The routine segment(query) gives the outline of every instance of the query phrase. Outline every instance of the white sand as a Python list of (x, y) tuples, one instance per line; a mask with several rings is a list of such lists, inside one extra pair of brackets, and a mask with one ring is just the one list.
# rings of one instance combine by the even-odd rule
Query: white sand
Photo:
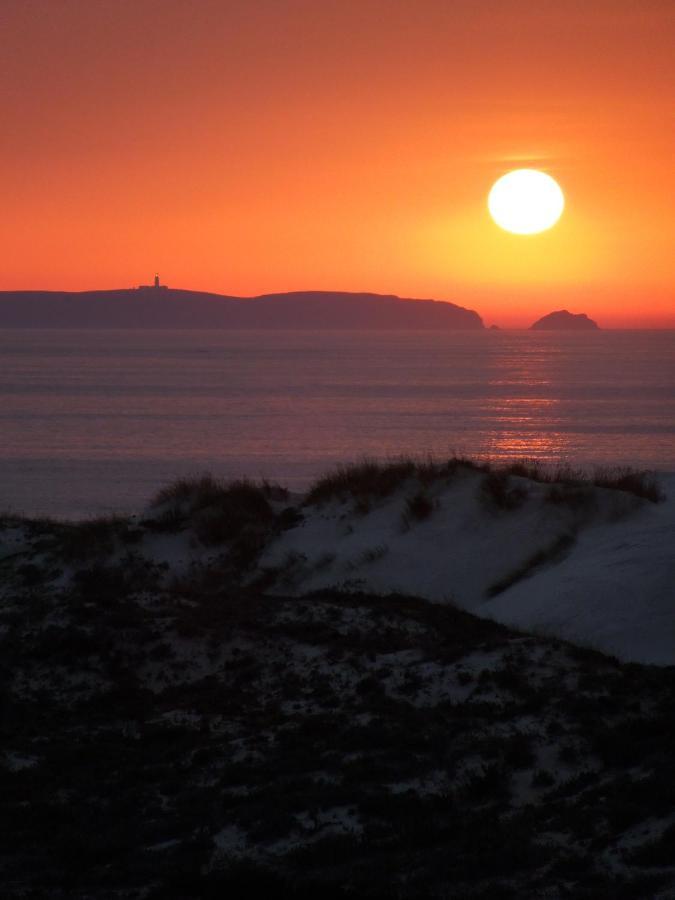
[[(289, 574), (284, 587), (299, 593), (328, 586), (385, 593), (398, 591), (440, 602), (453, 602), (470, 611), (525, 630), (533, 630), (578, 642), (626, 660), (663, 665), (675, 665), (675, 476), (662, 477), (668, 500), (656, 505), (617, 491), (595, 489), (597, 507), (584, 522), (568, 508), (542, 501), (548, 486), (513, 478), (528, 488), (529, 496), (523, 507), (509, 511), (487, 509), (480, 496), (480, 475), (468, 473), (453, 481), (432, 486), (427, 493), (438, 506), (429, 518), (405, 528), (402, 520), (406, 499), (420, 489), (413, 481), (365, 515), (357, 515), (352, 503), (335, 501), (322, 507), (305, 507), (305, 521), (277, 538), (263, 557), (262, 566), (285, 566)], [(561, 558), (553, 559), (490, 600), (488, 589), (515, 571), (536, 552), (551, 546), (559, 536), (575, 528), (578, 539)]]

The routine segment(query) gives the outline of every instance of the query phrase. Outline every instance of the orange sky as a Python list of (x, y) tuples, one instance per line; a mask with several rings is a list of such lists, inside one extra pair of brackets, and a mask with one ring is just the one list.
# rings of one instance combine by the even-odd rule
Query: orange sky
[[(202, 0), (3, 0), (0, 4), (0, 197), (0, 289), (82, 289), (126, 286), (150, 279), (156, 268), (172, 286), (247, 295), (273, 291), (308, 289), (367, 290), (452, 300), (479, 310), (488, 324), (524, 325), (555, 307), (587, 312), (606, 326), (675, 326), (675, 3), (671, 0)], [(567, 210), (552, 231), (529, 237), (511, 236), (492, 223), (486, 208), (487, 191), (500, 173), (522, 166), (540, 167), (557, 178), (566, 195)]]

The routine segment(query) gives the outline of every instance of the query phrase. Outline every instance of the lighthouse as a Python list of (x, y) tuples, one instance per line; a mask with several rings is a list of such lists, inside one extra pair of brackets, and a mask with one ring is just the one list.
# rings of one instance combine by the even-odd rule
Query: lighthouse
[(167, 285), (161, 284), (159, 274), (155, 272), (153, 284), (149, 285), (139, 285), (138, 290), (149, 291), (163, 290), (167, 290)]

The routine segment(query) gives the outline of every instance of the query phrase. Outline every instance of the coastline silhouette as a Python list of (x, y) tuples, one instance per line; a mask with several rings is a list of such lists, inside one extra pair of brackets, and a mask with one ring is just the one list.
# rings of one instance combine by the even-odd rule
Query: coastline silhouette
[(270, 294), (247, 298), (171, 288), (161, 284), (157, 274), (154, 284), (130, 289), (79, 292), (33, 291), (0, 292), (0, 328), (171, 328), (188, 329), (211, 328), (332, 329), (454, 329), (479, 330), (485, 327), (479, 313), (450, 302), (365, 293), (307, 291)]

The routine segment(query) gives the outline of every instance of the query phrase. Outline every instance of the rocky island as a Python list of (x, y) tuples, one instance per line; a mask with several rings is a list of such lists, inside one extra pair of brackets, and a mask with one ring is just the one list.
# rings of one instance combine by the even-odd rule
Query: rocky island
[(597, 330), (600, 328), (595, 321), (591, 319), (584, 313), (573, 314), (567, 310), (553, 311), (539, 319), (531, 326), (531, 330)]

